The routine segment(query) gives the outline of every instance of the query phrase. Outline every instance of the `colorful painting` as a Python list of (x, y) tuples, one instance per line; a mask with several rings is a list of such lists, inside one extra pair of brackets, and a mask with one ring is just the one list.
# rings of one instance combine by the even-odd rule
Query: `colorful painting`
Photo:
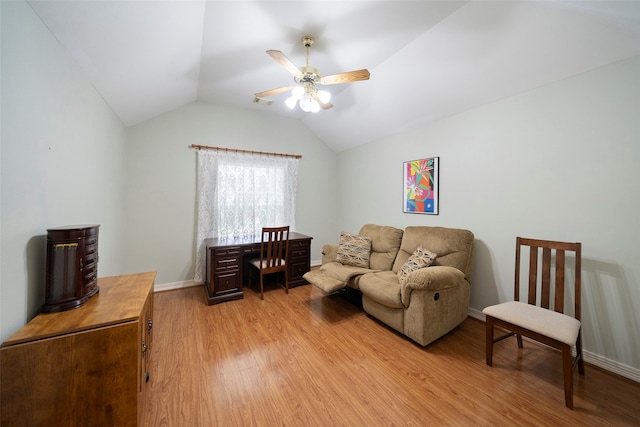
[(405, 213), (438, 214), (438, 185), (439, 163), (439, 157), (433, 157), (417, 160), (404, 162), (404, 205), (403, 209)]

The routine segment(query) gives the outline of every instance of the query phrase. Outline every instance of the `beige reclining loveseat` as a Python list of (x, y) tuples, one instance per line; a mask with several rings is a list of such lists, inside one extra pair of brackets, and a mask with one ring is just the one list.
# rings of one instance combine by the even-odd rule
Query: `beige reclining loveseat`
[[(424, 346), (447, 333), (463, 322), (468, 314), (473, 258), (474, 234), (467, 230), (425, 226), (410, 226), (403, 230), (389, 226), (365, 224), (356, 236), (341, 232), (341, 243), (323, 245), (322, 267), (304, 274), (305, 279), (326, 293), (332, 293), (347, 287), (361, 292), (363, 309), (372, 316)], [(425, 252), (432, 263), (424, 268), (416, 259), (425, 260)], [(367, 258), (366, 243), (370, 239), (370, 247)], [(350, 252), (357, 254), (350, 260)]]

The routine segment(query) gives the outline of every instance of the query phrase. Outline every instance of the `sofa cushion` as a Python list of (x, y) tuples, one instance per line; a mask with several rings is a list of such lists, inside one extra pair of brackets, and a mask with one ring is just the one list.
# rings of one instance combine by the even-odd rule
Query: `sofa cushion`
[(371, 238), (342, 231), (340, 235), (340, 242), (338, 247), (336, 260), (342, 264), (365, 268), (369, 268), (369, 263), (371, 248)]
[(398, 275), (391, 271), (379, 271), (381, 272), (368, 273), (360, 277), (359, 288), (362, 293), (372, 300), (378, 303), (391, 308), (403, 308), (401, 300), (401, 286), (398, 279)]
[(400, 283), (404, 284), (407, 277), (410, 273), (418, 269), (422, 268), (427, 267), (433, 263), (437, 256), (438, 255), (426, 249), (421, 246), (419, 246), (409, 258), (401, 268), (398, 274)]
[(394, 261), (399, 250), (403, 235), (403, 230), (390, 226), (384, 226), (373, 224), (364, 224), (358, 235), (371, 238), (371, 251), (369, 268), (377, 270), (391, 270)]
[(421, 226), (409, 226), (405, 228), (399, 252), (393, 265), (393, 271), (398, 272), (418, 246), (422, 246), (438, 254), (437, 258), (432, 265), (437, 266), (451, 266), (463, 272), (467, 281), (471, 282), (473, 262), (473, 252), (474, 236), (472, 232), (467, 230), (441, 227)]

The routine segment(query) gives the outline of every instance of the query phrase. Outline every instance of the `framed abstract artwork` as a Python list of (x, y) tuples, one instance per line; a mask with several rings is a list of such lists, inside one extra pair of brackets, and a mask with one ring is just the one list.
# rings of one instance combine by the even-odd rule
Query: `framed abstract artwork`
[(431, 158), (409, 161), (403, 163), (404, 182), (404, 200), (403, 213), (417, 213), (437, 215), (439, 206), (438, 201), (439, 192), (438, 188), (439, 184), (439, 157), (431, 157)]

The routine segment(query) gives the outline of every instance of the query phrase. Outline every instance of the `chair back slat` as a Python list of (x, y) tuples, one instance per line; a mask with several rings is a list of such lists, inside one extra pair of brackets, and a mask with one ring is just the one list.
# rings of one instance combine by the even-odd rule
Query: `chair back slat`
[(528, 303), (536, 305), (537, 291), (537, 282), (538, 260), (538, 247), (531, 246), (530, 250), (529, 271), (528, 294)]
[(514, 293), (514, 297), (515, 301), (520, 301), (520, 271), (521, 261), (520, 257), (521, 253), (521, 243), (520, 245), (521, 238), (517, 236), (516, 241), (516, 245), (515, 268), (515, 275), (514, 282), (515, 286)]
[(575, 267), (576, 271), (575, 280), (575, 305), (574, 309), (575, 311), (574, 316), (577, 320), (581, 320), (581, 265), (581, 244), (576, 242), (576, 255)]
[[(570, 243), (517, 237), (516, 242), (516, 257), (515, 300), (520, 300), (520, 292), (519, 283), (521, 271), (520, 262), (522, 247), (529, 247), (529, 263), (527, 298), (529, 304), (538, 305), (544, 308), (553, 310), (560, 313), (564, 313), (565, 308), (566, 282), (565, 278), (567, 265), (566, 252), (572, 252), (575, 257), (574, 274), (574, 311), (573, 316), (580, 321), (581, 253), (581, 243)], [(542, 249), (542, 257), (538, 249)], [(538, 258), (542, 260), (541, 265)], [(556, 273), (552, 275), (552, 270)]]
[(543, 263), (542, 267), (541, 294), (541, 298), (540, 305), (548, 310), (550, 306), (551, 275), (551, 248), (543, 248), (543, 252), (542, 259)]
[(556, 250), (556, 262), (555, 297), (554, 308), (556, 312), (564, 313), (565, 270), (565, 250)]

